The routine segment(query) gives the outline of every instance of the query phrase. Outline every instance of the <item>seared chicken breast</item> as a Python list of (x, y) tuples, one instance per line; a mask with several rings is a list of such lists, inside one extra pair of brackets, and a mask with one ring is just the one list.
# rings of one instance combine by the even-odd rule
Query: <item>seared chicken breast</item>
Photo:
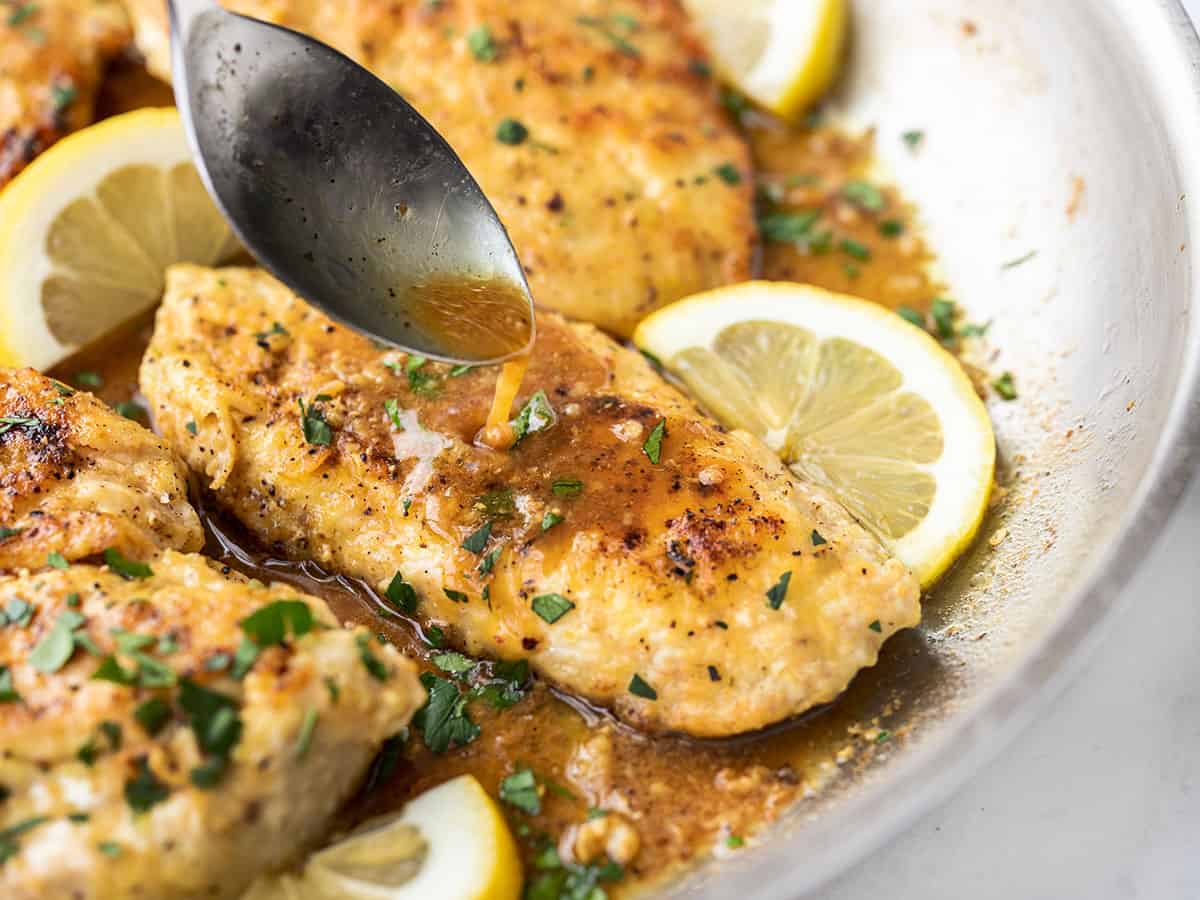
[(220, 571), (215, 562), (171, 549), (200, 543), (196, 514), (187, 506), (178, 464), (150, 433), (94, 400), (30, 372), (5, 372), (0, 377), (0, 482), (5, 513), (17, 512), (18, 534), (5, 538), (0, 557), (0, 895), (7, 900), (209, 900), (236, 897), (257, 874), (288, 862), (322, 836), (338, 806), (351, 794), (383, 740), (404, 726), (425, 696), (411, 663), (364, 632), (342, 631), (322, 601), (281, 585), (266, 586)]
[[(233, 8), (316, 36), (373, 70), (421, 111), (460, 154), (504, 221), (523, 262), (534, 297), (541, 304), (627, 337), (646, 313), (689, 294), (749, 277), (755, 233), (749, 149), (721, 111), (702, 47), (677, 0), (477, 0), (437, 3), (420, 0), (353, 0), (338, 4), (315, 0), (237, 0)], [(163, 0), (132, 0), (139, 44), (157, 73), (170, 76)]]
[(519, 444), (503, 453), (476, 444), (496, 379), (496, 369), (454, 370), (384, 350), (322, 316), (262, 271), (174, 266), (139, 378), (164, 436), (203, 478), (220, 504), (274, 549), (364, 579), (404, 611), (447, 630), (456, 645), (476, 655), (528, 659), (535, 671), (564, 690), (606, 706), (637, 727), (719, 737), (757, 729), (835, 698), (858, 669), (872, 664), (884, 639), (919, 619), (918, 586), (913, 576), (828, 496), (796, 479), (753, 437), (725, 432), (654, 372), (643, 358), (589, 328), (541, 313), (536, 348), (520, 395)]
[(164, 443), (147, 429), (116, 414), (91, 394), (75, 391), (31, 370), (0, 370), (0, 572), (45, 566), (52, 552), (67, 561), (86, 559), (111, 548), (137, 559), (163, 549), (198, 550), (204, 542), (198, 516), (188, 502), (186, 470)]
[(64, 135), (93, 121), (94, 99), (105, 65), (127, 45), (132, 35), (125, 12), (119, 0), (42, 0), (0, 4), (0, 188), (39, 154)]

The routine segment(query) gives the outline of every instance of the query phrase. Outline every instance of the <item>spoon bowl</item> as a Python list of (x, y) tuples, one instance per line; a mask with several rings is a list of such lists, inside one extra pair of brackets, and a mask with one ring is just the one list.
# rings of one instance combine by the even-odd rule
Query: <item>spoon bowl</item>
[[(445, 362), (491, 364), (528, 351), (535, 333), (532, 300), (517, 254), (495, 211), (456, 153), (427, 121), (393, 89), (343, 54), (303, 34), (226, 11), (208, 0), (171, 0), (172, 65), (176, 97), (201, 178), (248, 250), (272, 274), (331, 317), (382, 342)], [(428, 306), (445, 292), (427, 289), (428, 284), (463, 283), (465, 297), (454, 316)], [(494, 298), (473, 312), (471, 298)]]

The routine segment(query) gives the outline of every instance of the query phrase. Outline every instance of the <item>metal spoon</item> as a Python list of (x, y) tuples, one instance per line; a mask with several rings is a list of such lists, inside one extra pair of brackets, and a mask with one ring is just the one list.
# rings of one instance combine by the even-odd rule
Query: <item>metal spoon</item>
[[(266, 269), (326, 314), (376, 339), (428, 357), (459, 363), (494, 363), (527, 350), (533, 339), (532, 299), (518, 257), (496, 212), (457, 155), (428, 122), (391, 88), (341, 53), (303, 34), (226, 11), (209, 0), (169, 0), (175, 96), (201, 177), (245, 246)], [(466, 275), (477, 286), (503, 284), (516, 299), (518, 321), (513, 340), (501, 347), (478, 340), (490, 311), (470, 329), (446, 328), (447, 316), (420, 310), (422, 284)]]

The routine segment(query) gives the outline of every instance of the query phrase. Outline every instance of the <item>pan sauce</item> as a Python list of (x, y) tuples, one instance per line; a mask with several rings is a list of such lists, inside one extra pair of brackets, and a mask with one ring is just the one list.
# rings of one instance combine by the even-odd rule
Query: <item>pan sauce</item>
[[(378, 770), (344, 816), (345, 825), (402, 805), (405, 799), (457, 774), (471, 772), (495, 795), (501, 780), (519, 766), (532, 768), (545, 788), (539, 816), (505, 809), (532, 871), (537, 851), (552, 842), (569, 851), (574, 827), (588, 820), (590, 810), (602, 808), (637, 831), (636, 851), (620, 884), (603, 885), (611, 897), (654, 883), (713, 846), (718, 853), (732, 853), (797, 800), (887, 749), (896, 737), (887, 731), (894, 685), (927, 679), (931, 662), (919, 637), (906, 631), (887, 643), (875, 668), (861, 673), (838, 702), (763, 733), (720, 742), (699, 742), (683, 738), (647, 738), (621, 726), (604, 713), (534, 683), (525, 698), (506, 711), (473, 702), (469, 712), (482, 731), (478, 740), (438, 757), (416, 737), (405, 741), (390, 774)], [(768, 241), (762, 250), (762, 277), (808, 282), (862, 296), (894, 309), (905, 306), (924, 312), (940, 288), (928, 272), (933, 259), (913, 223), (913, 211), (891, 188), (846, 193), (846, 184), (861, 182), (870, 163), (873, 135), (853, 137), (826, 126), (792, 131), (752, 113), (745, 117), (759, 169), (757, 186), (763, 215), (821, 210), (804, 250), (795, 242)], [(264, 581), (279, 580), (325, 598), (342, 621), (367, 624), (432, 670), (432, 649), (414, 624), (396, 616), (362, 585), (324, 573), (311, 564), (272, 559), (229, 522), (205, 509), (199, 500), (210, 538), (205, 552), (228, 566)], [(113, 404), (137, 397), (136, 370), (150, 332), (149, 322), (140, 322), (101, 347), (91, 348), (59, 367), (53, 375), (73, 385), (82, 370), (100, 374), (104, 384), (93, 391)], [(140, 77), (133, 70), (117, 74), (106, 103), (109, 112), (139, 105)]]

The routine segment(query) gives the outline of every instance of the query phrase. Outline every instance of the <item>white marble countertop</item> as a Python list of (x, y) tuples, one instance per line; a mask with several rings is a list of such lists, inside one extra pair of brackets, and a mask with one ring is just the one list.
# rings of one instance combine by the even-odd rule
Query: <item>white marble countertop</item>
[[(919, 820), (906, 834), (871, 856), (817, 896), (824, 900), (1192, 900), (1200, 899), (1200, 591), (1200, 478), (1187, 494), (1162, 540), (1126, 592), (1125, 603), (1087, 665), (1047, 713), (945, 804)], [(1184, 0), (1195, 21), (1200, 21), (1200, 0)]]

